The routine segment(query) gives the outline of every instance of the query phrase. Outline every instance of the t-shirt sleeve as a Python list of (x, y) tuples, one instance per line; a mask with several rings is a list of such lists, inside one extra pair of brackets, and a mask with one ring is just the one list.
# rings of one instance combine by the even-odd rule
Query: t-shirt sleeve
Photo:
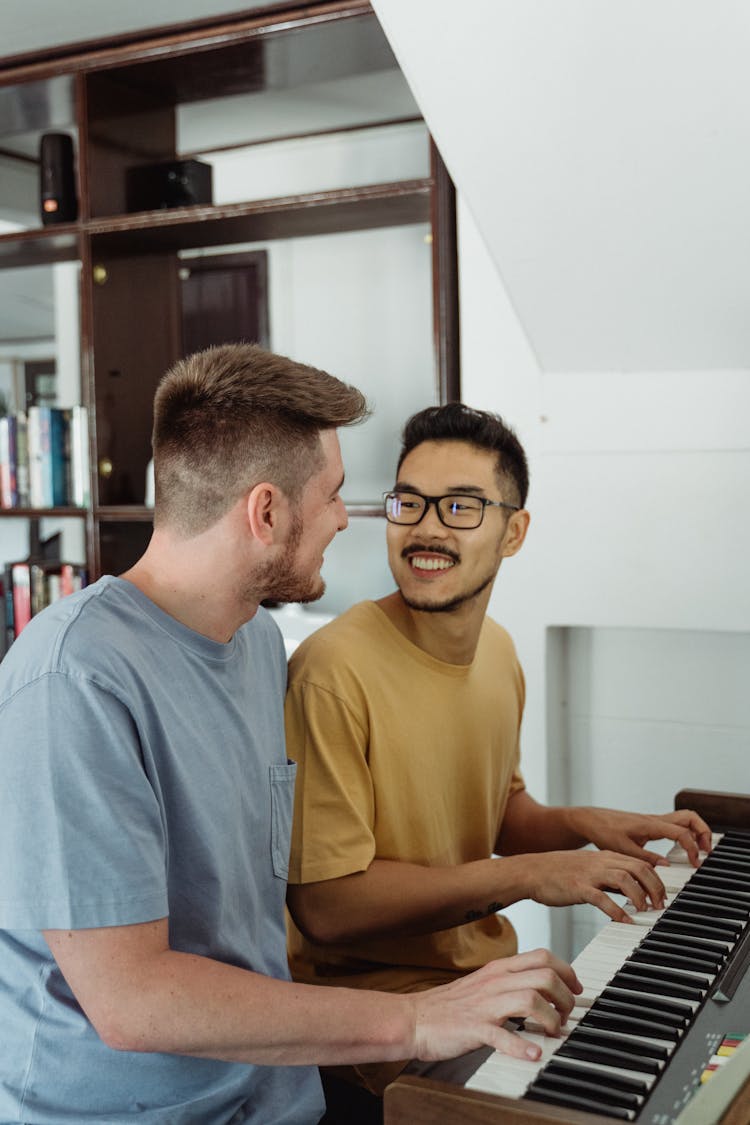
[(298, 765), (289, 873), (289, 882), (295, 884), (335, 878), (367, 869), (376, 854), (373, 829), (375, 804), (372, 780), (367, 764), (368, 735), (361, 718), (333, 691), (304, 681), (291, 682), (286, 699), (286, 721), (287, 753)]
[(126, 707), (111, 694), (82, 677), (56, 672), (40, 676), (10, 697), (0, 710), (0, 856), (0, 927), (8, 929), (85, 928), (139, 923), (168, 915), (164, 830), (158, 801), (144, 769), (136, 726)]

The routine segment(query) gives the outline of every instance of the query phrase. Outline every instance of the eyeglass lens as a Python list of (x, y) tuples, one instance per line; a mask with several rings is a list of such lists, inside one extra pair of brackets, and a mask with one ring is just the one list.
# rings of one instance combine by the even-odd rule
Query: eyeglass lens
[[(481, 521), (484, 506), (481, 499), (467, 495), (450, 495), (439, 498), (438, 502), (439, 516), (447, 526), (461, 528), (472, 528), (478, 526)], [(386, 515), (393, 522), (404, 524), (415, 524), (423, 517), (428, 501), (419, 494), (405, 493), (390, 493), (386, 498)]]

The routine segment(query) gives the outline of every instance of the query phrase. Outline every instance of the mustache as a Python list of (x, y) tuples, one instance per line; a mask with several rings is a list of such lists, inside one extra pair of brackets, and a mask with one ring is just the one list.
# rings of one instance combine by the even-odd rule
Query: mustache
[(458, 553), (442, 545), (431, 546), (427, 546), (423, 544), (409, 544), (402, 549), (401, 556), (404, 560), (411, 554), (428, 552), (432, 554), (442, 555), (457, 563), (461, 562)]

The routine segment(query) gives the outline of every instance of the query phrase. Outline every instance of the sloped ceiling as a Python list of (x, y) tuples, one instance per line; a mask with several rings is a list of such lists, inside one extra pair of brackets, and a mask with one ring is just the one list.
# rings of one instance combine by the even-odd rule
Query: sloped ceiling
[(741, 0), (467, 0), (461, 5), (443, 0), (373, 0), (373, 5), (451, 173), (471, 209), (543, 371), (599, 371), (740, 368), (750, 367), (750, 76), (750, 5)]

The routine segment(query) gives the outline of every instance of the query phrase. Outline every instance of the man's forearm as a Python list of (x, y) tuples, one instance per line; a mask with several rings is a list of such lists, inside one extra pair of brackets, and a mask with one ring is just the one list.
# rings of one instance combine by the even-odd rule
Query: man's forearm
[(396, 861), (375, 859), (366, 871), (323, 882), (288, 887), (287, 899), (295, 923), (312, 940), (324, 944), (342, 944), (381, 934), (401, 933), (405, 936), (448, 929), (492, 914), (527, 896), (532, 882), (528, 869), (533, 861), (531, 857), (520, 856), (502, 860), (490, 858), (456, 866), (432, 867)]
[(501, 855), (508, 856), (578, 848), (590, 842), (586, 834), (585, 817), (579, 816), (586, 810), (577, 808), (551, 807), (540, 804), (524, 789), (513, 794), (508, 801), (495, 848)]
[(85, 931), (46, 931), (44, 936), (75, 997), (98, 1034), (110, 1048), (127, 1051), (182, 1054), (236, 1062), (277, 1065), (384, 1062), (415, 1057), (426, 1060), (453, 1057), (483, 1045), (529, 1057), (539, 1052), (501, 1026), (511, 1017), (533, 1019), (554, 1036), (574, 1004), (571, 989), (580, 990), (572, 969), (542, 949), (494, 963), (441, 987), (409, 995), (309, 986), (276, 980), (202, 956), (170, 950), (166, 918), (155, 922)]
[[(291, 1064), (381, 1061), (412, 1057), (416, 1017), (409, 997), (341, 989), (325, 989), (280, 981), (205, 957), (171, 950), (165, 943), (165, 928), (157, 945), (146, 924), (107, 931), (49, 931), (44, 935), (74, 994), (103, 1041), (116, 1050), (172, 1053), (259, 1064)], [(148, 938), (140, 948), (135, 942), (138, 930)]]

